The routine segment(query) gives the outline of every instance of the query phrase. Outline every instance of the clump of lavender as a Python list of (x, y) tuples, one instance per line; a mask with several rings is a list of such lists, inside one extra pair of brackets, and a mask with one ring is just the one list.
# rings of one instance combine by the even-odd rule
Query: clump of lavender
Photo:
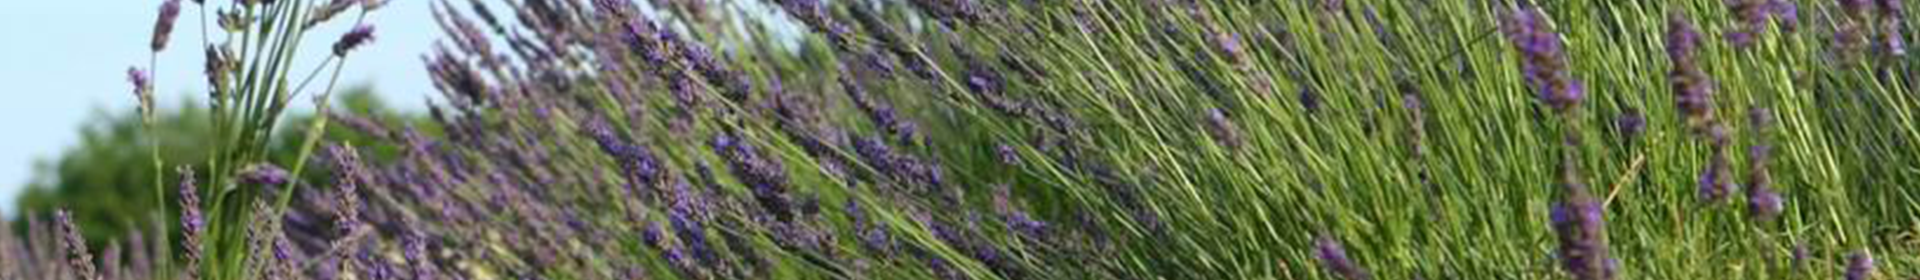
[(1351, 280), (1366, 280), (1371, 279), (1370, 273), (1350, 259), (1344, 246), (1337, 240), (1329, 236), (1323, 235), (1315, 239), (1315, 255), (1325, 268), (1344, 279)]
[(1864, 250), (1851, 253), (1847, 256), (1847, 265), (1845, 270), (1844, 279), (1849, 280), (1869, 280), (1873, 278), (1875, 273), (1875, 262), (1872, 256)]
[(1748, 159), (1750, 163), (1746, 193), (1749, 213), (1756, 218), (1763, 220), (1769, 220), (1779, 215), (1783, 207), (1780, 195), (1770, 187), (1773, 181), (1768, 168), (1772, 158), (1772, 146), (1766, 133), (1773, 123), (1772, 111), (1766, 108), (1754, 108), (1749, 113), (1749, 124), (1754, 127), (1756, 143), (1749, 149)]

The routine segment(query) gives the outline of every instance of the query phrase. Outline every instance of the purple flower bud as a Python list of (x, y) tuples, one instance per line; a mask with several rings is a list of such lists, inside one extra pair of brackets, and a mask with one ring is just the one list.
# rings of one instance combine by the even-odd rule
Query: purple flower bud
[(1847, 264), (1844, 276), (1845, 280), (1868, 280), (1872, 279), (1875, 273), (1875, 267), (1874, 260), (1870, 254), (1863, 250), (1851, 253), (1847, 257)]
[(1305, 86), (1301, 86), (1297, 95), (1302, 107), (1309, 115), (1317, 112), (1321, 106), (1321, 101), (1319, 96), (1315, 93), (1311, 87)]
[(241, 184), (269, 186), (277, 186), (286, 184), (289, 180), (289, 175), (286, 170), (271, 164), (262, 163), (251, 165), (242, 170), (239, 176)]
[(1791, 268), (1797, 271), (1803, 269), (1810, 254), (1810, 247), (1803, 241), (1801, 242), (1796, 242), (1791, 249), (1790, 256), (1791, 254)]
[(1344, 279), (1351, 280), (1364, 280), (1371, 279), (1370, 273), (1350, 259), (1343, 245), (1338, 241), (1329, 236), (1323, 235), (1315, 239), (1315, 255), (1325, 268)]
[(1799, 10), (1797, 4), (1791, 1), (1785, 0), (1769, 0), (1767, 3), (1767, 10), (1771, 13), (1775, 20), (1780, 26), (1783, 32), (1788, 33), (1796, 32), (1799, 28)]
[(337, 56), (345, 56), (349, 51), (373, 40), (374, 27), (370, 25), (360, 25), (355, 27), (347, 33), (342, 36), (333, 46), (333, 53)]
[(1636, 138), (1645, 131), (1646, 120), (1643, 114), (1637, 110), (1630, 110), (1619, 115), (1615, 120), (1615, 127), (1622, 137), (1628, 139)]
[(150, 96), (151, 88), (151, 77), (145, 70), (135, 67), (131, 67), (127, 70), (128, 80), (133, 87), (133, 93), (140, 104), (140, 107), (144, 114), (151, 110), (152, 106), (152, 97)]
[(158, 52), (166, 48), (169, 38), (181, 9), (179, 0), (165, 0), (159, 8), (159, 14), (154, 27), (151, 44), (151, 51)]

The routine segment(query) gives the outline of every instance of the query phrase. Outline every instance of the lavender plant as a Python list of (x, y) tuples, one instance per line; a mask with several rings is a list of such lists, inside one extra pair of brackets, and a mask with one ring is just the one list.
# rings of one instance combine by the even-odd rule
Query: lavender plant
[[(215, 161), (181, 189), (183, 268), (131, 269), (176, 256), (145, 249), (89, 261), (88, 250), (31, 246), (71, 231), (32, 227), (25, 242), (4, 242), (7, 275), (95, 276), (156, 275), (219, 279), (1130, 279), (1169, 278), (1236, 279), (1818, 279), (1899, 276), (1914, 260), (1888, 257), (1915, 252), (1906, 243), (1920, 193), (1899, 186), (1913, 182), (1920, 152), (1902, 148), (1920, 137), (1913, 119), (1911, 60), (1898, 59), (1902, 4), (1897, 1), (1641, 1), (1484, 3), (1471, 1), (764, 1), (484, 0), (431, 2), (444, 38), (423, 61), (445, 103), (428, 106), (432, 124), (415, 125), (327, 110), (325, 98), (345, 58), (375, 36), (358, 20), (327, 49), (327, 86), (313, 92), (289, 61), (310, 28), (381, 6), (377, 1), (195, 3), (224, 11), (222, 30), (240, 40), (209, 46), (210, 103), (222, 138)], [(258, 147), (274, 136), (280, 113), (300, 94), (313, 94), (324, 117), (290, 127), (309, 131), (298, 160), (270, 163)], [(345, 126), (397, 147), (395, 158), (369, 156), (361, 143), (319, 141), (326, 126)], [(1833, 21), (1801, 32), (1801, 4)], [(177, 1), (166, 4), (153, 51), (163, 50), (165, 38)], [(137, 68), (129, 74), (141, 99), (151, 99), (152, 82)], [(1717, 206), (1729, 197), (1746, 199), (1745, 212)], [(311, 170), (325, 170), (331, 181), (301, 181)], [(1631, 141), (1589, 141), (1611, 131)]]

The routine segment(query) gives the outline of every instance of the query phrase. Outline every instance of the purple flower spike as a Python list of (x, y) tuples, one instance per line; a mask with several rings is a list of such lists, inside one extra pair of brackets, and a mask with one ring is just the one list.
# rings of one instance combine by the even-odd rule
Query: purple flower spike
[(72, 213), (68, 210), (62, 209), (54, 212), (56, 221), (60, 227), (64, 245), (68, 255), (72, 271), (76, 272), (80, 279), (101, 279), (93, 263), (93, 259), (79, 230), (72, 220)]
[(1796, 32), (1799, 28), (1799, 8), (1797, 4), (1787, 0), (1769, 0), (1767, 4), (1767, 9), (1772, 15), (1777, 24), (1779, 24), (1782, 32), (1789, 33)]
[(344, 35), (334, 44), (333, 49), (334, 55), (339, 56), (344, 56), (350, 51), (373, 40), (373, 36), (374, 28), (370, 25), (361, 25), (354, 28)]
[(1338, 241), (1329, 236), (1323, 235), (1315, 240), (1315, 254), (1326, 268), (1341, 277), (1348, 280), (1364, 280), (1371, 279), (1370, 273), (1350, 259), (1343, 245)]
[(165, 0), (159, 8), (159, 14), (154, 27), (151, 44), (151, 51), (156, 52), (164, 50), (168, 43), (172, 31), (181, 9), (179, 0)]
[(1636, 138), (1644, 132), (1646, 123), (1645, 116), (1637, 110), (1629, 110), (1616, 118), (1615, 122), (1615, 126), (1623, 138), (1630, 139)]
[(1546, 23), (1545, 14), (1537, 9), (1517, 9), (1504, 13), (1501, 18), (1500, 30), (1522, 55), (1521, 65), (1526, 81), (1537, 93), (1540, 99), (1556, 111), (1566, 113), (1581, 102), (1585, 94), (1585, 87), (1568, 73), (1568, 63), (1559, 36)]
[(183, 246), (186, 258), (185, 271), (188, 279), (199, 279), (199, 263), (203, 256), (202, 243), (203, 233), (205, 232), (206, 224), (202, 210), (197, 186), (195, 185), (193, 171), (184, 167), (177, 170), (180, 177), (179, 189), (181, 214), (180, 219), (182, 230)]
[(1725, 155), (1720, 152), (1716, 151), (1709, 160), (1708, 166), (1703, 170), (1698, 180), (1698, 190), (1703, 201), (1710, 203), (1716, 203), (1722, 201), (1733, 189), (1733, 183), (1729, 181), (1729, 164)]
[(1560, 244), (1558, 253), (1565, 270), (1576, 280), (1599, 280), (1612, 279), (1616, 265), (1609, 255), (1604, 237), (1605, 231), (1603, 207), (1588, 191), (1584, 185), (1572, 184), (1568, 186), (1569, 195), (1564, 201), (1552, 209), (1552, 226), (1559, 237)]
[(1791, 250), (1791, 267), (1796, 270), (1801, 269), (1804, 265), (1810, 254), (1810, 248), (1804, 241), (1795, 243)]
[(243, 184), (267, 186), (277, 186), (286, 184), (289, 180), (289, 176), (288, 171), (272, 164), (256, 164), (248, 167), (241, 172), (239, 181)]
[(1849, 280), (1868, 280), (1873, 278), (1875, 267), (1874, 260), (1871, 255), (1864, 251), (1855, 251), (1847, 256), (1848, 264), (1845, 271), (1844, 279)]
[(128, 79), (129, 83), (133, 86), (133, 93), (139, 102), (142, 110), (148, 110), (152, 107), (150, 94), (152, 85), (151, 77), (148, 72), (142, 69), (134, 67), (130, 67), (127, 71)]
[(1749, 165), (1747, 183), (1748, 208), (1751, 215), (1762, 220), (1769, 220), (1776, 216), (1782, 211), (1783, 205), (1782, 200), (1778, 193), (1771, 188), (1772, 180), (1768, 168), (1771, 161), (1771, 151), (1772, 147), (1765, 132), (1774, 124), (1771, 110), (1764, 108), (1755, 108), (1749, 112), (1749, 123), (1753, 126), (1757, 143), (1750, 147), (1748, 151)]

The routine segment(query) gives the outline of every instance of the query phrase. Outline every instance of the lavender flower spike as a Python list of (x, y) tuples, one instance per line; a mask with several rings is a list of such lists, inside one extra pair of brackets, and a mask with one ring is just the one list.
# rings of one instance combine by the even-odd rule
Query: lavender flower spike
[(139, 68), (130, 67), (127, 71), (128, 79), (133, 88), (133, 93), (139, 102), (140, 109), (143, 115), (150, 114), (152, 106), (152, 98), (150, 95), (152, 84), (151, 75), (144, 70)]
[(181, 9), (179, 0), (165, 0), (159, 8), (159, 14), (154, 27), (151, 44), (151, 50), (156, 53), (165, 49)]
[(85, 241), (80, 235), (79, 230), (73, 222), (71, 211), (62, 209), (55, 212), (55, 218), (61, 230), (65, 247), (70, 258), (70, 268), (78, 274), (81, 279), (89, 279), (94, 280), (101, 279), (93, 264), (93, 258), (86, 246)]
[(1584, 100), (1585, 89), (1581, 82), (1572, 78), (1568, 72), (1568, 64), (1558, 35), (1545, 22), (1546, 15), (1538, 9), (1517, 9), (1504, 13), (1501, 17), (1500, 30), (1521, 53), (1525, 80), (1538, 94), (1540, 99), (1555, 110), (1564, 113)]
[(286, 184), (289, 180), (289, 176), (288, 171), (272, 164), (261, 163), (248, 166), (239, 175), (241, 183), (250, 185), (271, 186), (277, 186)]
[(192, 169), (182, 167), (176, 172), (181, 175), (179, 184), (183, 245), (186, 258), (185, 271), (188, 279), (199, 279), (199, 263), (202, 258), (202, 239), (206, 224), (204, 216), (202, 212)]
[(1844, 279), (1849, 280), (1868, 280), (1873, 278), (1875, 267), (1874, 260), (1871, 255), (1864, 251), (1855, 251), (1847, 256), (1848, 264), (1845, 271)]
[(1349, 280), (1364, 280), (1371, 279), (1370, 273), (1352, 261), (1341, 243), (1330, 236), (1323, 235), (1315, 240), (1315, 254), (1326, 268), (1343, 278)]
[(373, 34), (374, 28), (369, 25), (361, 25), (354, 28), (340, 38), (333, 47), (334, 56), (345, 56), (347, 52), (362, 45), (373, 40)]
[(1568, 186), (1569, 196), (1552, 210), (1552, 226), (1559, 236), (1559, 256), (1565, 269), (1576, 280), (1599, 280), (1612, 279), (1614, 272), (1613, 260), (1608, 256), (1607, 246), (1604, 237), (1605, 229), (1603, 209), (1599, 202), (1590, 194), (1584, 185), (1575, 183)]
[(1754, 128), (1756, 143), (1750, 147), (1748, 157), (1750, 164), (1748, 172), (1747, 192), (1749, 213), (1754, 217), (1764, 220), (1768, 220), (1778, 215), (1782, 210), (1783, 206), (1779, 194), (1770, 187), (1773, 181), (1768, 169), (1771, 159), (1771, 144), (1765, 132), (1772, 126), (1773, 120), (1771, 109), (1763, 108), (1755, 108), (1749, 112), (1750, 123)]

